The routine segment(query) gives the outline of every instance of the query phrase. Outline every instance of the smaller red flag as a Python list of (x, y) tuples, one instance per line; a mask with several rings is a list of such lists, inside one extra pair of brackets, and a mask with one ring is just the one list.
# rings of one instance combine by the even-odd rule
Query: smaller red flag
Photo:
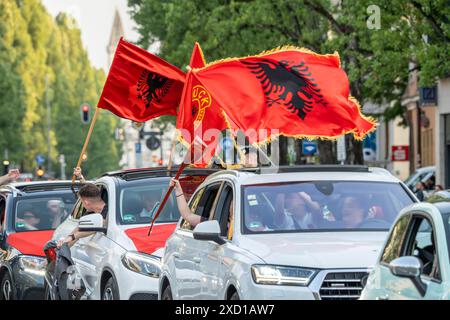
[[(221, 131), (225, 130), (227, 126), (219, 106), (209, 93), (198, 81), (190, 71), (186, 79), (186, 83), (180, 104), (180, 108), (177, 120), (177, 128), (180, 133), (180, 138), (181, 142), (190, 147), (190, 162), (193, 167), (205, 167), (209, 164), (215, 153), (221, 135)], [(190, 68), (203, 68), (206, 64), (200, 45), (196, 43), (193, 50), (190, 61)]]
[(144, 122), (163, 115), (176, 115), (178, 106), (181, 96), (185, 79), (185, 74), (179, 69), (160, 58), (132, 44), (125, 41), (121, 38), (118, 44), (116, 51), (98, 106), (100, 108), (106, 109), (123, 118), (139, 122)]

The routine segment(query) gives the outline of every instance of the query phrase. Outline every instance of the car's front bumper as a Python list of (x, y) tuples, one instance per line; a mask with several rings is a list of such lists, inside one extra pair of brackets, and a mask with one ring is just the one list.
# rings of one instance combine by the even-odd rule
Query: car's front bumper
[(363, 278), (368, 276), (368, 269), (325, 269), (318, 272), (307, 286), (266, 285), (257, 284), (252, 281), (242, 288), (239, 293), (241, 299), (250, 300), (260, 300), (264, 299), (281, 300), (335, 300), (354, 300), (358, 299), (364, 286), (362, 277)]
[(158, 300), (158, 293), (159, 279), (146, 276), (132, 271), (122, 266), (121, 267), (120, 277), (116, 273), (119, 288), (120, 300)]
[(21, 300), (43, 300), (45, 293), (45, 278), (44, 280), (45, 269), (43, 269), (41, 273), (40, 271), (31, 273), (20, 268), (19, 264), (17, 260), (15, 260), (11, 267), (12, 267), (12, 272), (13, 280), (16, 290), (16, 299)]

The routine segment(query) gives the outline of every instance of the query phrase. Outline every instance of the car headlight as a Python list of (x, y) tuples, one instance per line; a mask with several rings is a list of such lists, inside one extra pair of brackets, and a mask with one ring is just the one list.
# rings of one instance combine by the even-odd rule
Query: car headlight
[(126, 252), (122, 257), (122, 262), (125, 267), (130, 270), (153, 278), (159, 278), (160, 273), (161, 269), (161, 262), (159, 257), (135, 252)]
[(307, 286), (316, 274), (316, 270), (312, 269), (297, 267), (293, 267), (270, 265), (252, 265), (251, 270), (253, 279), (257, 284), (274, 285), (284, 285), (303, 286)]
[(21, 270), (27, 273), (36, 275), (40, 276), (44, 276), (45, 274), (47, 264), (47, 260), (46, 259), (42, 257), (30, 256), (19, 256), (18, 258), (19, 266)]

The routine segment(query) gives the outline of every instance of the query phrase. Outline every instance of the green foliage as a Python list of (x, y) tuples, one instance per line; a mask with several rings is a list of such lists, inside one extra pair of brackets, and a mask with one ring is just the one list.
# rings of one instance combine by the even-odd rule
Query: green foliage
[[(10, 160), (26, 172), (31, 172), (36, 168), (35, 158), (37, 154), (43, 154), (46, 158), (50, 150), (53, 171), (59, 174), (57, 158), (61, 154), (65, 155), (67, 166), (65, 175), (70, 175), (76, 163), (89, 127), (80, 122), (80, 105), (86, 102), (91, 104), (92, 116), (106, 77), (103, 72), (91, 66), (81, 41), (80, 31), (72, 20), (61, 13), (55, 20), (46, 12), (39, 0), (18, 1), (10, 0), (1, 0), (0, 5), (0, 84), (0, 151), (8, 148)], [(100, 112), (88, 152), (88, 161), (82, 166), (89, 175), (97, 175), (104, 171), (116, 168), (120, 158), (120, 149), (114, 138), (114, 129), (117, 124), (117, 119), (106, 112)], [(51, 108), (51, 130), (49, 139), (46, 100)]]
[[(208, 61), (228, 57), (254, 54), (280, 45), (291, 44), (309, 48), (319, 53), (340, 52), (343, 68), (347, 71), (351, 84), (351, 93), (363, 103), (367, 101), (393, 106), (385, 114), (389, 117), (395, 117), (404, 111), (399, 105), (408, 80), (409, 63), (414, 62), (420, 70), (420, 79), (423, 84), (434, 84), (437, 77), (449, 76), (450, 70), (449, 47), (450, 29), (448, 21), (450, 8), (446, 0), (416, 0), (412, 1), (396, 0), (369, 0), (347, 1), (309, 0), (251, 0), (247, 1), (229, 0), (167, 0), (162, 2), (157, 0), (127, 0), (141, 36), (140, 44), (145, 47), (157, 40), (161, 42), (161, 56), (180, 67), (186, 66), (195, 40), (201, 44)], [(369, 16), (368, 7), (375, 4), (380, 10), (381, 28), (369, 29), (367, 23)], [(423, 41), (423, 35), (428, 35), (428, 44)]]

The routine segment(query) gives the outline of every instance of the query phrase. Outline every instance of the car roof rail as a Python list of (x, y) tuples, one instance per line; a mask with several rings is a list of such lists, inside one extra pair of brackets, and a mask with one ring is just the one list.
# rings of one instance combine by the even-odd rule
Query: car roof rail
[[(292, 166), (281, 166), (277, 169), (279, 173), (302, 172), (369, 172), (369, 167), (364, 165), (296, 165)], [(264, 171), (261, 172), (264, 173)]]
[(40, 184), (41, 183), (23, 184), (19, 184), (14, 186), (14, 188), (23, 193), (39, 192), (46, 191), (70, 190), (73, 188), (75, 189), (79, 189), (83, 184), (84, 183), (77, 182), (73, 183), (69, 182), (58, 182), (54, 181), (56, 182), (48, 182)]
[[(167, 167), (158, 167), (144, 168), (123, 170), (111, 172), (104, 173), (101, 177), (116, 177), (127, 181), (131, 180), (135, 180), (147, 178), (152, 177), (171, 177), (175, 176), (180, 166), (173, 166), (169, 171)], [(184, 169), (182, 175), (194, 175), (207, 176), (220, 170), (221, 169), (209, 168), (194, 168), (189, 167)]]

